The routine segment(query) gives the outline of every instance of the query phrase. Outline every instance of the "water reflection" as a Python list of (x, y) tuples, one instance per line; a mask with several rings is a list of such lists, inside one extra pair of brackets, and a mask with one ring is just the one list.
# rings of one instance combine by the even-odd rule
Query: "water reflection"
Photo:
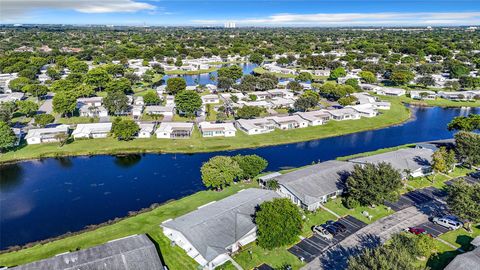
[(142, 158), (140, 154), (129, 154), (127, 155), (119, 155), (115, 156), (114, 163), (118, 166), (123, 168), (127, 168), (132, 167), (140, 162)]
[(22, 167), (19, 163), (17, 164), (11, 164), (0, 166), (0, 192), (7, 192), (22, 184), (23, 180), (24, 172)]

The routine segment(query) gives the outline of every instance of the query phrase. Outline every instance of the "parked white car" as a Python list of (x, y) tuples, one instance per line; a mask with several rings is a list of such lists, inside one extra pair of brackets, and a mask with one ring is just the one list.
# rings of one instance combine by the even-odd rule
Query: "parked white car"
[(433, 221), (433, 223), (440, 225), (447, 228), (451, 230), (455, 230), (461, 228), (463, 225), (463, 223), (459, 221), (449, 217), (434, 217), (432, 221)]
[(329, 233), (326, 229), (321, 226), (314, 226), (313, 228), (313, 232), (323, 238), (327, 240), (331, 240), (333, 239), (333, 235)]

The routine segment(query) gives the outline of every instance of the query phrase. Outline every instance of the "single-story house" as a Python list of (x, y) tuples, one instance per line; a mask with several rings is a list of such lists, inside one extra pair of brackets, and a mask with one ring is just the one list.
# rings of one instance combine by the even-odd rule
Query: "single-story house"
[(30, 129), (25, 137), (26, 140), (28, 144), (37, 144), (46, 143), (59, 142), (60, 140), (59, 136), (62, 135), (68, 136), (68, 132), (69, 130), (68, 125), (58, 125), (58, 126), (46, 128), (34, 129)]
[(79, 115), (83, 117), (108, 117), (108, 111), (105, 107), (101, 106), (96, 106), (84, 105), (79, 108)]
[(84, 106), (93, 107), (99, 107), (103, 105), (103, 97), (90, 97), (86, 98), (78, 98), (77, 101), (77, 108), (80, 108)]
[(434, 150), (426, 148), (406, 148), (393, 151), (370, 156), (357, 158), (348, 161), (359, 164), (365, 164), (369, 163), (376, 164), (383, 162), (389, 163), (397, 170), (401, 173), (404, 178), (413, 177), (419, 177), (431, 174), (432, 170), (431, 167), (432, 161), (432, 157)]
[(331, 160), (310, 166), (291, 172), (282, 175), (274, 178), (278, 182), (280, 187), (278, 191), (282, 196), (290, 199), (296, 204), (310, 211), (315, 210), (320, 207), (320, 203), (325, 203), (329, 198), (333, 198), (343, 193), (345, 186), (345, 181), (353, 170), (354, 163), (334, 160)]
[(240, 107), (247, 106), (261, 107), (266, 108), (272, 108), (273, 106), (273, 104), (269, 101), (265, 100), (255, 101), (244, 101), (242, 100), (238, 102), (238, 104)]
[(470, 243), (474, 248), (472, 251), (469, 251), (462, 254), (457, 255), (443, 270), (480, 270), (480, 236), (475, 237)]
[(268, 90), (267, 93), (269, 93), (271, 98), (283, 98), (290, 99), (294, 97), (294, 93), (284, 89), (275, 89), (271, 90)]
[(261, 91), (254, 91), (256, 92), (251, 92), (250, 95), (253, 95), (257, 97), (256, 101), (260, 101), (265, 100), (269, 98), (270, 98), (270, 93)]
[(22, 129), (20, 128), (11, 128), (16, 137), (16, 141), (14, 142), (13, 146), (17, 146), (19, 145), (24, 134), (23, 133)]
[(377, 85), (362, 83), (359, 84), (359, 85), (362, 90), (369, 91), (377, 91), (375, 90), (379, 89), (383, 88)]
[(235, 126), (249, 135), (251, 135), (267, 133), (274, 131), (276, 125), (273, 121), (263, 118), (258, 118), (256, 119), (239, 119), (235, 122)]
[(0, 94), (0, 104), (2, 103), (15, 102), (23, 99), (24, 97), (24, 93), (18, 92), (11, 92), (13, 93), (5, 94)]
[(112, 127), (112, 123), (106, 122), (108, 123), (94, 123), (82, 124), (78, 124), (76, 128), (73, 132), (72, 135), (74, 139), (85, 138), (104, 138), (108, 137)]
[(278, 129), (286, 130), (299, 128), (303, 128), (308, 127), (309, 123), (308, 121), (297, 115), (292, 115), (290, 116), (277, 116), (267, 117), (266, 119), (273, 121)]
[(157, 138), (165, 138), (174, 139), (189, 138), (191, 135), (194, 128), (194, 127), (193, 123), (183, 122), (162, 122), (156, 131), (155, 131)]
[(356, 98), (357, 98), (358, 103), (361, 104), (372, 104), (376, 102), (377, 102), (377, 98), (374, 96), (364, 92), (359, 92), (350, 94)]
[(220, 100), (218, 95), (213, 94), (209, 94), (207, 95), (201, 96), (202, 102), (204, 104), (215, 104), (220, 103)]
[(50, 258), (7, 269), (16, 270), (75, 270), (80, 269), (84, 270), (91, 269), (101, 270), (106, 269), (124, 270), (147, 269), (163, 270), (164, 268), (155, 245), (152, 242), (144, 233), (140, 235), (134, 235), (110, 241), (104, 244), (73, 252), (62, 253)]
[(330, 118), (330, 114), (326, 113), (325, 111), (319, 110), (320, 111), (300, 112), (294, 113), (297, 115), (306, 120), (310, 126), (316, 126), (325, 124)]
[(390, 110), (391, 107), (391, 103), (386, 101), (378, 101), (374, 103), (374, 104), (377, 109), (384, 110)]
[(424, 99), (434, 100), (437, 98), (437, 94), (433, 91), (427, 90), (413, 90), (415, 91), (410, 91), (410, 97), (413, 99), (421, 100)]
[(452, 100), (467, 100), (480, 99), (480, 90), (474, 90), (472, 91), (464, 91), (448, 92), (444, 92), (442, 91), (438, 92), (438, 96), (440, 96), (442, 98)]
[(378, 115), (378, 111), (375, 106), (376, 105), (371, 104), (361, 104), (357, 105), (348, 106), (345, 108), (351, 108), (358, 112), (361, 116), (361, 117), (365, 117), (369, 118), (374, 117)]
[(234, 123), (218, 123), (202, 122), (198, 124), (200, 131), (203, 137), (216, 137), (220, 136), (227, 137), (232, 137), (236, 135), (236, 129), (233, 124)]
[(395, 96), (401, 96), (405, 95), (406, 91), (405, 90), (400, 88), (384, 87), (379, 87), (374, 90), (378, 95)]
[(269, 100), (272, 105), (273, 108), (293, 108), (296, 101), (290, 98), (285, 98), (277, 97), (279, 98), (274, 98), (270, 100)]
[(132, 106), (131, 107), (131, 112), (134, 119), (138, 119), (142, 116), (144, 108), (144, 106), (142, 105), (134, 105)]
[(140, 129), (137, 135), (138, 138), (150, 138), (155, 128), (155, 124), (153, 123), (137, 123)]
[(254, 215), (258, 206), (262, 203), (280, 197), (273, 191), (254, 188), (250, 188), (239, 192), (222, 200), (210, 203), (200, 207), (196, 210), (177, 218), (168, 220), (162, 223), (163, 233), (167, 237), (178, 246), (186, 251), (189, 256), (206, 269), (213, 269), (229, 260), (232, 253), (237, 251), (243, 246), (256, 240), (256, 226), (254, 222)]
[(169, 106), (175, 106), (175, 97), (172, 95), (167, 95), (165, 99), (166, 100), (166, 104), (164, 104), (168, 107)]
[(151, 115), (156, 115), (173, 116), (174, 114), (174, 107), (172, 106), (166, 106), (152, 105), (150, 106), (146, 106), (145, 109), (145, 113)]
[(144, 100), (145, 99), (141, 96), (135, 96), (133, 100), (133, 105), (139, 106), (143, 106), (145, 105)]
[(359, 113), (355, 110), (352, 108), (347, 108), (349, 107), (346, 108), (330, 110), (326, 110), (324, 111), (330, 114), (330, 119), (332, 119), (338, 121), (349, 120), (353, 120), (360, 119), (360, 113)]

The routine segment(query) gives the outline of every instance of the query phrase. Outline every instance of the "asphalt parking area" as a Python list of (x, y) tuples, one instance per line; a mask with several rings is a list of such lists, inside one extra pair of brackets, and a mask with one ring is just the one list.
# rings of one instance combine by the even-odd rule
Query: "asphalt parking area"
[(434, 194), (440, 194), (441, 191), (437, 189), (432, 187), (433, 188), (428, 188), (417, 190), (411, 191), (400, 196), (399, 201), (393, 202), (385, 201), (385, 205), (389, 207), (394, 211), (397, 212), (399, 211), (415, 205), (421, 205), (433, 201)]
[(425, 229), (426, 232), (430, 234), (434, 237), (437, 237), (449, 231), (449, 229), (437, 224), (435, 224), (431, 222), (426, 222), (415, 227), (417, 227)]
[(351, 216), (347, 216), (337, 220), (347, 228), (345, 232), (335, 235), (332, 240), (326, 240), (315, 234), (312, 236), (303, 240), (294, 246), (289, 249), (288, 251), (302, 260), (302, 258), (305, 262), (309, 262), (320, 255), (334, 245), (340, 242), (352, 234), (356, 232), (367, 225), (367, 224)]

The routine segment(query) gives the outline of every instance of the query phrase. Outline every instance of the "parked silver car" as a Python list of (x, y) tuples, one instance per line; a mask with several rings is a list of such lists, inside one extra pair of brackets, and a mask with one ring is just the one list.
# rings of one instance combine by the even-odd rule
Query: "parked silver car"
[(323, 238), (327, 240), (331, 240), (333, 239), (333, 235), (326, 230), (325, 228), (319, 225), (313, 227), (313, 232)]
[(432, 221), (434, 223), (442, 226), (447, 228), (451, 230), (455, 230), (461, 228), (463, 225), (464, 224), (460, 221), (453, 219), (455, 218), (449, 217), (434, 217)]

